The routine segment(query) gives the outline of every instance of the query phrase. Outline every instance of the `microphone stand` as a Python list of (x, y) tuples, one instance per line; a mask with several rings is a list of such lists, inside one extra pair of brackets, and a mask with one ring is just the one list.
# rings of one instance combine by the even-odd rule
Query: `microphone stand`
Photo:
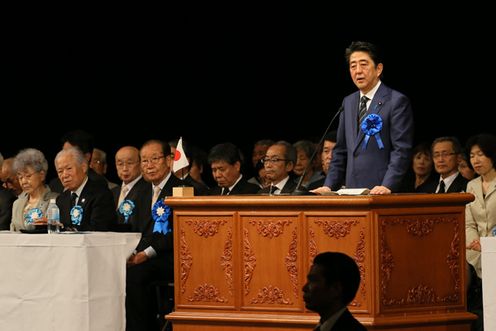
[(291, 194), (292, 195), (312, 195), (312, 193), (305, 189), (302, 189), (302, 183), (307, 172), (309, 168), (312, 164), (317, 153), (320, 149), (320, 147), (323, 143), (324, 139), (335, 120), (338, 116), (344, 109), (344, 108), (345, 107), (341, 106), (332, 118), (322, 136), (319, 142), (310, 158), (308, 164), (305, 168), (299, 180), (295, 189)]

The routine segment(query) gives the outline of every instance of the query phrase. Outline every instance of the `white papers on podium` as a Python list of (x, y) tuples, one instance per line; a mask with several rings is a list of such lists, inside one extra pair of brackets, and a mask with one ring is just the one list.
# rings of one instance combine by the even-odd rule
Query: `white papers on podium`
[(337, 191), (322, 192), (321, 195), (353, 195), (351, 196), (360, 195), (368, 195), (370, 192), (370, 190), (366, 188), (347, 188), (349, 189), (344, 188)]
[(341, 189), (337, 191), (337, 194), (342, 195), (368, 195), (370, 192), (371, 191), (367, 188), (344, 188), (346, 189)]

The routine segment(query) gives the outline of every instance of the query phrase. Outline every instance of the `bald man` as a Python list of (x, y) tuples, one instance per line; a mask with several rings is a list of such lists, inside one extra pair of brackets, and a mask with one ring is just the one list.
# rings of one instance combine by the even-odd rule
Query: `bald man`
[[(149, 186), (143, 177), (141, 172), (139, 150), (133, 146), (124, 146), (118, 150), (115, 156), (115, 163), (118, 177), (122, 180), (121, 185), (112, 190), (116, 204), (116, 208), (118, 217), (118, 231), (126, 231), (139, 232), (138, 225), (138, 217), (137, 217), (140, 206), (140, 197), (143, 196), (143, 191), (147, 189)], [(133, 201), (134, 208), (128, 215), (124, 210), (119, 208), (124, 201)]]

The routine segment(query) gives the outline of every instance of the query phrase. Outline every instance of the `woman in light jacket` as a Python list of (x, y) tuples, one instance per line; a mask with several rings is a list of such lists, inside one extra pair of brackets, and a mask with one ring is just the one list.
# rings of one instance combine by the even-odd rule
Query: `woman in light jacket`
[(496, 136), (485, 134), (481, 134), (470, 138), (467, 142), (467, 150), (470, 156), (470, 164), (479, 176), (471, 181), (467, 184), (467, 192), (471, 193), (475, 196), (475, 200), (466, 206), (466, 242), (467, 246), (466, 257), (469, 266), (467, 274), (467, 310), (478, 315), (478, 319), (473, 322), (472, 328), (479, 330), (482, 324), (483, 315), (482, 296), (482, 285), (481, 252), (480, 237), (492, 236), (492, 230), (496, 225)]
[(49, 202), (51, 198), (56, 198), (58, 194), (51, 191), (45, 183), (46, 176), (48, 168), (48, 163), (43, 153), (37, 149), (29, 148), (21, 151), (15, 156), (13, 167), (23, 191), (13, 205), (11, 226), (10, 227), (11, 231), (20, 231), (21, 229), (32, 230), (35, 228), (35, 223), (46, 223), (46, 213)]

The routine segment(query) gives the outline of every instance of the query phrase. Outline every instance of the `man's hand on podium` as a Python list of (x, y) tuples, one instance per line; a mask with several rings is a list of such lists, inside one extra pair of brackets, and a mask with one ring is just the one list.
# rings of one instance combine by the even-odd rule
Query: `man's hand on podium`
[(325, 186), (321, 186), (323, 187), (320, 187), (309, 191), (312, 193), (320, 195), (332, 195), (332, 191), (329, 187)]

